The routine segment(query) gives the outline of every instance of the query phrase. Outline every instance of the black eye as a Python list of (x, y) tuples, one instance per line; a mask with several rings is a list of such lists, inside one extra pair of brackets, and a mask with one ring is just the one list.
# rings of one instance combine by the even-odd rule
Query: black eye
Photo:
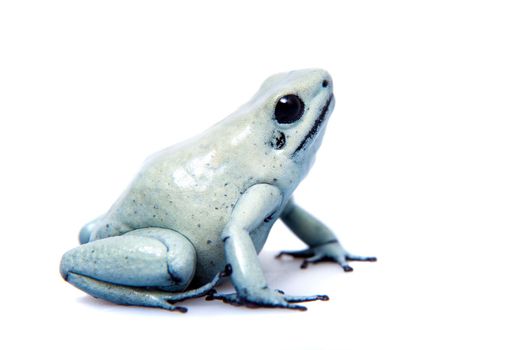
[(296, 95), (285, 95), (279, 99), (276, 105), (275, 110), (275, 117), (278, 123), (283, 124), (289, 124), (294, 122), (301, 118), (304, 111), (304, 104), (302, 100)]

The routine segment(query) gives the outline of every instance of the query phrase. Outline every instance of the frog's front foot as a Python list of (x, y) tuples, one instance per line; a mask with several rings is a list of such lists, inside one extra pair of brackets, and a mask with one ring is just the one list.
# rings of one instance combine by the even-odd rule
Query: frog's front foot
[(346, 261), (364, 261), (373, 262), (377, 261), (377, 257), (369, 257), (354, 255), (347, 252), (338, 241), (332, 241), (324, 244), (297, 251), (282, 251), (275, 257), (279, 258), (285, 255), (300, 258), (305, 258), (301, 264), (301, 268), (306, 268), (311, 263), (316, 263), (326, 261), (332, 261), (337, 263), (342, 267), (345, 272), (350, 272), (354, 270)]
[(280, 308), (294, 309), (295, 310), (304, 311), (308, 309), (304, 306), (296, 304), (297, 303), (319, 300), (325, 301), (330, 299), (327, 295), (299, 296), (290, 296), (279, 290), (272, 290), (267, 287), (254, 291), (246, 291), (242, 293), (226, 293), (212, 294), (207, 297), (206, 300), (221, 300), (225, 303), (228, 303), (237, 306), (257, 307)]

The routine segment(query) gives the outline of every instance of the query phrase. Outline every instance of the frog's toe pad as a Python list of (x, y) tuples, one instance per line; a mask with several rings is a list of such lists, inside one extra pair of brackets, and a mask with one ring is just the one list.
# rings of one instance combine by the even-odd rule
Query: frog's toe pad
[(183, 313), (187, 313), (188, 309), (185, 307), (174, 305), (174, 302), (170, 301), (166, 301), (167, 305), (162, 308), (169, 310), (170, 311), (177, 311)]

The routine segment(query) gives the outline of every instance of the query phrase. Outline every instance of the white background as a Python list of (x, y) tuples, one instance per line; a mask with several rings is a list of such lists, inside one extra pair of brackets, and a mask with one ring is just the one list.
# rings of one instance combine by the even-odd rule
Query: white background
[[(41, 347), (89, 349), (110, 347), (160, 349), (218, 348), (273, 349), (456, 349), (473, 348), (524, 349), (524, 301), (525, 167), (525, 11), (521, 1), (293, 1), (235, 2), (222, 0), (213, 2), (107, 1), (3, 1), (0, 5), (0, 229), (2, 349)], [(354, 263), (354, 273), (344, 273), (337, 265), (323, 264), (301, 271), (298, 261), (272, 259), (278, 250), (304, 247), (281, 223), (276, 225), (260, 258), (271, 285), (293, 294), (327, 293), (332, 300), (308, 304), (309, 311), (253, 310), (200, 300), (183, 302), (191, 310), (186, 314), (119, 306), (93, 299), (61, 280), (57, 269), (62, 253), (76, 245), (79, 226), (108, 209), (149, 154), (202, 131), (245, 102), (270, 73), (317, 66), (332, 72), (337, 102), (315, 167), (296, 193), (298, 201), (334, 229), (349, 251), (378, 256), (378, 263)]]

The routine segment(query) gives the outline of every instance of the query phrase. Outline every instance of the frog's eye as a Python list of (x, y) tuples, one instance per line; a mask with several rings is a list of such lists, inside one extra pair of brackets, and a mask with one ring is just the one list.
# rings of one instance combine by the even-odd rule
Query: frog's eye
[(278, 101), (276, 105), (274, 114), (276, 119), (278, 123), (283, 124), (289, 124), (294, 122), (301, 118), (304, 111), (304, 104), (302, 100), (296, 95), (289, 94), (281, 97)]

